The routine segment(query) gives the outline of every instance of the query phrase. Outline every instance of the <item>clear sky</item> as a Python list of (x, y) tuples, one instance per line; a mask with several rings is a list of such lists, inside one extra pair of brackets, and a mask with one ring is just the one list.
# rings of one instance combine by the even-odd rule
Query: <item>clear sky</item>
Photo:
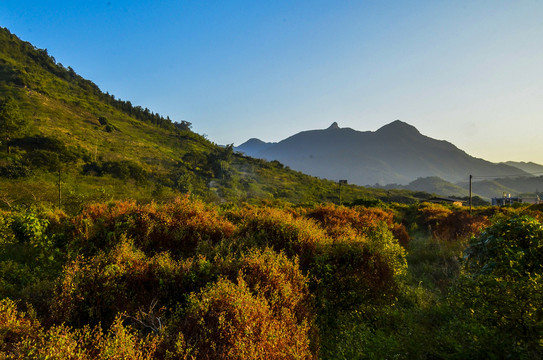
[(61, 63), (96, 83), (102, 90), (173, 119), (193, 122), (193, 129), (219, 144), (240, 144), (253, 136), (268, 141), (277, 141), (303, 130), (325, 128), (336, 120), (340, 126), (373, 131), (397, 118), (416, 127), (425, 135), (449, 141), (474, 156), (497, 162), (510, 160), (543, 162), (543, 0), (365, 1), (332, 0), (282, 1), (189, 0), (167, 1), (89, 0), (0, 0), (0, 25), (40, 48), (44, 48)]

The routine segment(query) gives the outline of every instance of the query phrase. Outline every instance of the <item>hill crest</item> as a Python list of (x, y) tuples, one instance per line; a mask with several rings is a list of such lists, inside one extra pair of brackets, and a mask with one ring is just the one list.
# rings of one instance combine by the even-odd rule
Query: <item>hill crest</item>
[(400, 120), (396, 120), (374, 131), (359, 131), (348, 128), (342, 128), (335, 122), (327, 129), (302, 131), (274, 144), (268, 143), (262, 149), (252, 152), (245, 143), (236, 148), (250, 156), (271, 160), (277, 160), (294, 169), (316, 176), (333, 180), (346, 179), (355, 184), (363, 185), (396, 183), (405, 185), (419, 178), (437, 176), (452, 183), (466, 179), (470, 173), (492, 175), (526, 175), (526, 172), (505, 164), (496, 164), (470, 156), (449, 142), (442, 140), (437, 140), (421, 134), (417, 128)]

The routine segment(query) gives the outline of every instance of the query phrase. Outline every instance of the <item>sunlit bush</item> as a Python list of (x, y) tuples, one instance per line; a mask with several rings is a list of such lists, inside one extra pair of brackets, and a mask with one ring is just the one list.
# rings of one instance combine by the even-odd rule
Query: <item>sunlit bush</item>
[(92, 254), (98, 249), (112, 246), (117, 242), (122, 233), (132, 238), (137, 247), (150, 254), (168, 250), (172, 255), (183, 256), (192, 256), (198, 245), (202, 242), (216, 243), (230, 236), (234, 231), (234, 227), (230, 222), (219, 215), (217, 210), (199, 201), (182, 198), (164, 205), (151, 204), (145, 205), (138, 205), (134, 202), (119, 202), (111, 204), (97, 204), (91, 205), (84, 209), (81, 214), (74, 219), (74, 233), (72, 247), (75, 251)]
[(24, 313), (18, 311), (15, 303), (9, 299), (0, 300), (0, 358), (3, 356), (7, 356), (10, 354), (16, 354), (19, 343), (27, 338), (37, 338), (40, 330), (40, 325), (34, 316), (28, 316)]
[(289, 212), (280, 209), (268, 208), (250, 208), (242, 210), (239, 214), (241, 221), (238, 227), (237, 237), (246, 241), (248, 246), (269, 247), (276, 251), (284, 251), (289, 257), (299, 256), (302, 266), (306, 266), (315, 255), (318, 247), (330, 242), (330, 238), (326, 234), (313, 220), (299, 217), (295, 217)]
[(428, 233), (432, 234), (436, 227), (450, 215), (453, 211), (449, 208), (445, 206), (440, 204), (428, 203), (423, 203), (418, 209), (418, 216), (416, 220), (418, 225), (421, 230), (425, 230), (428, 229)]
[(490, 222), (486, 216), (480, 215), (471, 215), (466, 211), (455, 211), (447, 216), (436, 228), (435, 234), (438, 238), (448, 240), (468, 240), (471, 236), (476, 236), (486, 227), (490, 226)]
[[(316, 358), (310, 350), (308, 331), (309, 327), (307, 323), (298, 324), (293, 313), (284, 307), (279, 317), (274, 314), (268, 302), (264, 297), (252, 294), (246, 283), (240, 277), (236, 283), (222, 279), (190, 298), (189, 305), (178, 327), (171, 329), (172, 335), (178, 338), (176, 351), (179, 358), (218, 359), (308, 359)], [(176, 335), (177, 328), (181, 331), (182, 336)]]
[(65, 322), (78, 326), (82, 326), (86, 324), (96, 324), (100, 322), (105, 325), (111, 324), (116, 315), (121, 312), (126, 312), (135, 316), (142, 310), (146, 310), (158, 305), (153, 311), (159, 311), (161, 306), (175, 304), (175, 298), (183, 296), (182, 278), (189, 270), (191, 262), (178, 262), (171, 259), (168, 254), (158, 254), (149, 259), (142, 251), (135, 248), (132, 242), (123, 238), (120, 243), (109, 253), (101, 253), (89, 259), (79, 258), (66, 266), (62, 275), (52, 308), (55, 319), (59, 322)]
[(403, 246), (406, 246), (409, 241), (409, 236), (403, 224), (394, 223), (393, 214), (384, 210), (377, 208), (367, 208), (362, 206), (351, 208), (336, 206), (332, 204), (318, 206), (307, 213), (307, 217), (314, 219), (325, 229), (328, 235), (334, 239), (352, 238), (370, 233), (381, 226), (383, 222), (393, 233)]
[(0, 301), (0, 359), (127, 359), (152, 359), (158, 342), (158, 337), (154, 335), (142, 336), (123, 323), (121, 316), (116, 318), (106, 335), (100, 327), (91, 328), (87, 326), (80, 329), (73, 329), (63, 324), (46, 328), (31, 314), (29, 315), (19, 311), (13, 301), (6, 299)]

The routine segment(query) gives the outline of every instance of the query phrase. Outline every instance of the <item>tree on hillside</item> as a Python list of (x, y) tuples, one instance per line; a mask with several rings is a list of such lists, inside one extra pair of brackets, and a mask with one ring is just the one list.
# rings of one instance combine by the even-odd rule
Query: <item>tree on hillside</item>
[(27, 119), (23, 117), (17, 104), (13, 98), (9, 97), (0, 103), (0, 141), (4, 142), (7, 148), (7, 152), (10, 153), (10, 140), (24, 132), (28, 124)]

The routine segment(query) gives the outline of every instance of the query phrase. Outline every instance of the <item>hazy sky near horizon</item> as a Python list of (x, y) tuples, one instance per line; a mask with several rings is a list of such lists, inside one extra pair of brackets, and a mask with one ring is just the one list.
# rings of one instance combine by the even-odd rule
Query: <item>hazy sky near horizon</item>
[(268, 141), (277, 141), (304, 130), (325, 128), (335, 121), (342, 127), (373, 131), (397, 119), (415, 126), (422, 134), (451, 142), (471, 155), (496, 162), (510, 160), (543, 162), (543, 0), (401, 1), (344, 1), (340, 0), (274, 1), (160, 1), (92, 0), (41, 1), (0, 0), (0, 25), (39, 48), (45, 48), (59, 62), (96, 83), (102, 90), (173, 119), (191, 121), (194, 130), (219, 144), (239, 144), (253, 137)]

